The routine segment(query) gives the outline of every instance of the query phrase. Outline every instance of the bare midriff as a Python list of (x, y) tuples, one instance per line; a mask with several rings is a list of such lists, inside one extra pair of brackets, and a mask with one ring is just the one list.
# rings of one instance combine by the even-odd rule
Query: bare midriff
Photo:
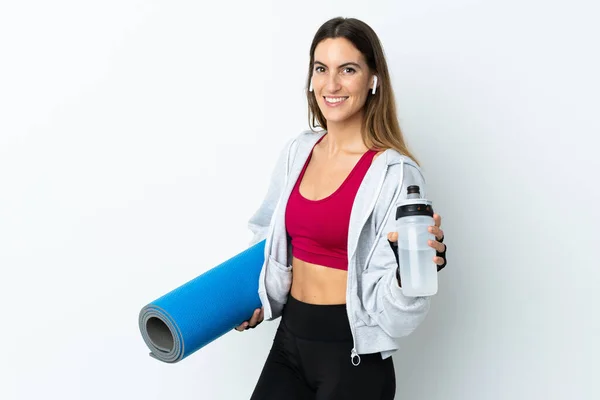
[(309, 263), (293, 257), (292, 263), (293, 279), (292, 277), (291, 295), (296, 299), (303, 302), (313, 304), (346, 304), (347, 271), (339, 269), (330, 268), (325, 266)]

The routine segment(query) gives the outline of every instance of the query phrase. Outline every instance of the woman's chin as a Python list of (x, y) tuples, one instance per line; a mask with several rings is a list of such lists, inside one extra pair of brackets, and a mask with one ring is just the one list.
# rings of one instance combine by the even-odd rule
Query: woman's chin
[(337, 112), (329, 110), (326, 111), (328, 112), (323, 113), (323, 114), (325, 118), (329, 123), (333, 122), (335, 123), (339, 123), (347, 121), (349, 121), (351, 116), (346, 112)]

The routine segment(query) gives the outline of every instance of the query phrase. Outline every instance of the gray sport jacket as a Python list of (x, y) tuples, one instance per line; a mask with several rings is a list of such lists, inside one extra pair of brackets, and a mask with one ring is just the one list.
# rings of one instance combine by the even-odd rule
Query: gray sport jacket
[[(409, 335), (425, 319), (430, 307), (430, 297), (406, 297), (396, 279), (397, 261), (387, 239), (387, 233), (395, 230), (395, 205), (406, 196), (408, 185), (418, 185), (423, 196), (427, 196), (424, 178), (418, 165), (411, 159), (392, 149), (388, 149), (374, 160), (366, 174), (357, 192), (351, 213), (348, 238), (348, 275), (346, 299), (347, 312), (354, 342), (350, 357), (353, 364), (358, 365), (361, 354), (381, 352), (382, 358), (387, 358), (399, 348), (398, 338)], [(292, 279), (291, 246), (288, 241), (284, 215), (288, 198), (314, 145), (327, 132), (306, 130), (289, 141), (280, 154), (271, 176), (268, 190), (263, 201), (248, 223), (249, 229), (254, 233), (250, 246), (266, 238), (265, 259), (259, 278), (259, 296), (263, 306), (265, 320), (273, 320), (280, 316), (290, 290)]]

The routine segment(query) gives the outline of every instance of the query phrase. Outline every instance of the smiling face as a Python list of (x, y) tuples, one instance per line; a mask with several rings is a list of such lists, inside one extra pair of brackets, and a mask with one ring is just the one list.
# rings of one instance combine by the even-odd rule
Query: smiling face
[(363, 113), (363, 108), (373, 84), (373, 75), (365, 61), (363, 56), (350, 41), (344, 38), (329, 38), (320, 42), (315, 48), (312, 75), (312, 86), (317, 103), (328, 124), (332, 123), (347, 122), (362, 119)]

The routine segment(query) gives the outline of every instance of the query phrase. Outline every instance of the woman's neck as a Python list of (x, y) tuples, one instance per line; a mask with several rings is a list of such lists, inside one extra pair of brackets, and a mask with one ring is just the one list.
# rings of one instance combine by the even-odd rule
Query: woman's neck
[(327, 122), (327, 134), (320, 144), (323, 150), (330, 156), (334, 156), (343, 153), (363, 153), (368, 150), (363, 141), (361, 131), (362, 127), (361, 120), (357, 119), (354, 121), (344, 121), (340, 123), (332, 122)]

